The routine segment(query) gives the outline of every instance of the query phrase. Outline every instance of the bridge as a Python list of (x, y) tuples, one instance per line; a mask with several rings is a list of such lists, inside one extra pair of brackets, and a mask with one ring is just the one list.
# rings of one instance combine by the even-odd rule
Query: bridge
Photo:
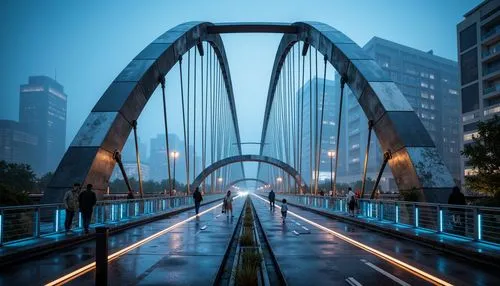
[[(166, 31), (142, 50), (116, 77), (95, 105), (64, 155), (39, 205), (0, 207), (0, 283), (8, 285), (118, 284), (247, 285), (330, 285), (334, 284), (363, 285), (380, 284), (495, 285), (500, 282), (496, 271), (500, 263), (500, 209), (446, 204), (454, 182), (426, 129), (396, 85), (360, 47), (342, 32), (320, 22), (272, 23), (231, 23), (187, 22)], [(243, 154), (231, 76), (221, 33), (277, 33), (283, 35), (277, 51), (270, 79), (262, 129), (259, 154)], [(340, 148), (343, 99), (351, 92), (369, 122), (369, 134), (365, 157), (361, 193), (355, 212), (349, 212), (347, 199), (337, 188), (339, 156), (345, 151)], [(157, 88), (161, 90), (165, 139), (165, 184), (163, 194), (152, 197), (144, 193), (142, 186), (141, 163), (137, 139), (141, 113)], [(330, 150), (332, 196), (321, 196), (319, 174), (323, 153), (324, 116), (327, 111), (325, 81), (333, 72), (339, 75), (338, 95), (335, 150)], [(73, 221), (73, 232), (66, 233), (64, 227), (66, 212), (61, 202), (64, 194), (74, 183), (91, 184), (99, 199), (91, 218), (91, 234), (82, 233), (82, 216)], [(135, 140), (139, 187), (138, 199), (104, 200), (113, 169), (118, 166), (129, 191), (133, 191), (120, 155), (131, 132)], [(169, 145), (169, 119), (177, 115), (182, 117), (185, 188), (176, 192), (175, 163), (179, 153)], [(412, 202), (375, 199), (374, 195), (387, 164), (400, 192), (413, 191), (419, 200)], [(257, 181), (264, 185), (260, 189), (233, 194), (232, 212), (222, 206), (226, 191), (231, 186), (249, 179), (243, 166), (247, 162), (258, 162)], [(384, 157), (374, 187), (368, 190), (366, 177), (372, 130), (377, 138)], [(198, 188), (204, 195), (200, 213), (195, 215), (192, 194)], [(167, 87), (175, 69), (180, 87), (177, 93), (167, 94)], [(170, 107), (167, 97), (180, 97), (181, 110)], [(272, 188), (276, 194), (276, 207), (269, 205), (268, 194)], [(288, 212), (285, 220), (280, 212), (286, 199)], [(306, 76), (309, 80), (308, 91), (305, 87)]]

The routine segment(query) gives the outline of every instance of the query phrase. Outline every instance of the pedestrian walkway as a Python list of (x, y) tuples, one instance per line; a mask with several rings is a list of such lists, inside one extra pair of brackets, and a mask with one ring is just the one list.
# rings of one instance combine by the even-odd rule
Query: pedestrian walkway
[[(433, 247), (434, 248), (457, 255), (461, 255), (467, 258), (482, 262), (492, 263), (500, 265), (500, 246), (495, 244), (472, 240), (464, 237), (461, 237), (446, 233), (440, 233), (427, 229), (413, 227), (407, 224), (395, 223), (389, 221), (376, 219), (376, 218), (359, 215), (352, 217), (346, 212), (338, 212), (324, 204), (320, 204), (304, 205), (295, 201), (290, 201), (289, 204), (343, 221), (354, 224), (373, 230), (386, 233), (393, 235), (407, 238)], [(325, 199), (323, 196), (318, 199)]]
[[(129, 252), (109, 264), (108, 273), (109, 279), (108, 285), (135, 285), (139, 284), (152, 285), (211, 285), (215, 278), (236, 226), (240, 214), (243, 208), (244, 198), (238, 198), (233, 202), (234, 218), (221, 213), (221, 208), (217, 207), (213, 210), (177, 227), (169, 232)], [(91, 271), (66, 285), (90, 285), (94, 283), (95, 271)], [(147, 230), (154, 233), (162, 230), (164, 226), (154, 224)], [(194, 215), (194, 211), (183, 213), (181, 220)], [(201, 211), (205, 210), (202, 206)]]
[[(34, 258), (19, 264), (7, 265), (0, 269), (0, 285), (34, 285), (47, 283), (75, 270), (93, 261), (95, 256), (95, 241), (88, 241), (40, 257)], [(195, 215), (193, 209), (156, 221), (131, 228), (110, 236), (109, 241), (109, 252), (112, 253), (124, 248), (171, 226), (186, 220)], [(185, 224), (191, 226), (190, 231), (196, 233), (193, 229), (197, 228), (198, 230), (212, 232), (214, 228), (208, 227), (214, 223), (209, 223), (210, 219), (214, 220), (220, 213), (220, 208), (218, 208), (202, 216), (198, 219)], [(185, 226), (180, 226), (165, 234), (173, 238), (169, 247), (177, 247), (186, 239), (180, 230), (185, 228)], [(135, 252), (141, 250), (148, 249), (153, 252), (159, 253), (159, 244), (155, 246), (148, 244), (144, 244), (144, 246), (136, 249)], [(198, 250), (209, 247), (209, 243), (201, 241), (196, 247)], [(220, 204), (220, 202), (214, 202), (201, 207), (201, 211)], [(242, 200), (239, 199), (235, 201), (235, 206), (241, 210)], [(138, 270), (132, 272), (140, 271), (144, 264), (137, 264)], [(200, 230), (204, 225), (208, 225), (205, 230)], [(220, 220), (224, 217), (220, 216), (216, 219)], [(194, 237), (201, 237), (199, 233)], [(212, 249), (206, 249), (207, 253)], [(121, 258), (115, 262), (119, 262)]]
[[(496, 285), (500, 282), (493, 267), (487, 267), (411, 242), (358, 227), (289, 205), (289, 212), (286, 224), (281, 224), (281, 214), (278, 208), (273, 212), (270, 211), (267, 201), (261, 197), (252, 196), (255, 208), (282, 271), (289, 285), (308, 285), (314, 276), (315, 285), (332, 285), (349, 283), (351, 285), (424, 285), (430, 283), (423, 275), (418, 276), (405, 269), (402, 265), (409, 265), (422, 272), (455, 285), (473, 285), (479, 283), (485, 285)], [(384, 255), (395, 259), (392, 263)]]
[[(13, 263), (23, 259), (48, 252), (52, 250), (87, 241), (95, 238), (93, 233), (88, 235), (84, 234), (82, 227), (75, 227), (70, 233), (66, 234), (63, 230), (50, 234), (37, 237), (28, 238), (24, 240), (0, 246), (0, 265)], [(165, 200), (164, 209), (160, 209), (156, 211), (146, 212), (140, 215), (108, 221), (104, 224), (100, 223), (91, 224), (91, 228), (99, 226), (104, 226), (109, 227), (111, 232), (119, 231), (142, 224), (150, 222), (193, 208), (193, 204), (186, 200), (184, 201), (182, 197), (178, 197), (173, 200)], [(205, 204), (211, 203), (220, 200), (221, 195), (205, 196)], [(125, 208), (133, 207), (139, 204), (135, 202)], [(101, 210), (96, 208), (94, 212), (97, 214)]]

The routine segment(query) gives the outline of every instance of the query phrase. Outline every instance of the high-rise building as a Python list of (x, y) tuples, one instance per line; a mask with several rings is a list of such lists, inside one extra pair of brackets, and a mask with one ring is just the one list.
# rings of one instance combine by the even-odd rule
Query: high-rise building
[(8, 120), (0, 120), (0, 159), (9, 163), (17, 163), (30, 164), (33, 169), (39, 166), (32, 165), (32, 160), (36, 155), (36, 148), (38, 144), (38, 138), (32, 134), (27, 132), (26, 128), (16, 121)]
[[(324, 104), (323, 123), (321, 141), (321, 153), (319, 161), (319, 168), (318, 177), (319, 181), (330, 180), (331, 174), (331, 159), (328, 155), (328, 152), (335, 151), (338, 124), (338, 106), (340, 102), (340, 80), (338, 76), (333, 80), (313, 79), (304, 85), (303, 129), (302, 144), (302, 160), (300, 173), (308, 185), (314, 176), (315, 164), (314, 160), (315, 156), (314, 152), (316, 143), (314, 142), (315, 134), (319, 134), (321, 128), (320, 124), (322, 108), (321, 103), (324, 82), (325, 86), (325, 97)], [(345, 145), (347, 132), (346, 128), (342, 128), (339, 146), (338, 176), (346, 175), (346, 164), (347, 156), (345, 152), (341, 152)], [(318, 102), (316, 102), (316, 83), (318, 91)], [(342, 121), (346, 121), (346, 115), (344, 112)], [(312, 118), (312, 130), (310, 127), (310, 118)], [(315, 126), (315, 116), (319, 125)], [(312, 147), (312, 154), (311, 151), (311, 138), (313, 138)], [(312, 175), (308, 170), (313, 169)], [(342, 106), (346, 106), (345, 100)], [(309, 95), (312, 91), (312, 97)], [(309, 108), (312, 103), (312, 109)]]
[[(500, 115), (500, 0), (486, 0), (464, 15), (464, 20), (457, 25), (457, 42), (460, 70), (460, 89), (462, 108), (461, 128), (463, 132), (462, 145), (471, 144), (473, 136), (477, 135), (477, 123), (488, 119), (495, 115)], [(463, 175), (467, 175), (473, 171), (464, 160)]]
[[(165, 138), (165, 134), (158, 134), (156, 137), (151, 139), (150, 144), (150, 155), (149, 159), (150, 175), (150, 179), (157, 181), (166, 180), (168, 176), (167, 161), (166, 155)], [(186, 169), (184, 141), (180, 140), (177, 135), (171, 133), (169, 136), (169, 146), (170, 152), (178, 152), (178, 156), (175, 161), (175, 177), (176, 181), (184, 183), (186, 182)], [(200, 149), (198, 152), (199, 152), (195, 158), (196, 162), (196, 169), (193, 173), (193, 162), (190, 163), (190, 176), (192, 182), (193, 180), (193, 175), (196, 176), (201, 170), (201, 159), (198, 154), (202, 155)], [(170, 157), (171, 176), (174, 177), (173, 168), (173, 158)], [(189, 146), (190, 154), (191, 159), (194, 152), (193, 146)]]
[(46, 76), (31, 76), (28, 83), (20, 86), (20, 94), (19, 122), (26, 128), (26, 132), (36, 136), (39, 140), (36, 149), (36, 154), (32, 159), (31, 164), (37, 174), (43, 174), (55, 170), (65, 151), (66, 129), (66, 118), (67, 96), (64, 92), (63, 86), (56, 81)]
[[(460, 181), (461, 177), (460, 148), (460, 98), (458, 94), (458, 67), (457, 62), (434, 55), (432, 51), (425, 52), (380, 38), (374, 37), (362, 48), (373, 57), (389, 78), (394, 81), (419, 117), (435, 144), (445, 164), (456, 181)], [(360, 117), (360, 133), (367, 134), (368, 130), (368, 123), (359, 106), (349, 110), (350, 122), (354, 121), (354, 118)], [(358, 144), (365, 147), (367, 138), (363, 135), (358, 139), (349, 137), (349, 145), (351, 149)], [(374, 152), (375, 168), (379, 168), (383, 153), (380, 149)], [(359, 158), (359, 166), (354, 167), (353, 164), (349, 164), (349, 168), (353, 167), (357, 170), (361, 170), (364, 159), (364, 149)]]

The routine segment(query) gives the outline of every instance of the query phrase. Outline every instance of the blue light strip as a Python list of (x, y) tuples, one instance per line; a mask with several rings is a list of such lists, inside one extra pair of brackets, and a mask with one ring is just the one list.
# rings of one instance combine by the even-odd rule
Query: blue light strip
[(120, 204), (120, 221), (123, 217), (123, 204)]
[(399, 223), (399, 207), (397, 204), (395, 207), (395, 222), (398, 223)]
[(443, 232), (443, 210), (439, 210), (439, 231), (442, 232)]
[(482, 225), (481, 214), (479, 214), (477, 215), (478, 229), (478, 240), (481, 240), (482, 238)]
[(79, 228), (82, 228), (82, 214), (83, 213), (79, 212)]
[(59, 230), (59, 211), (60, 210), (56, 209), (55, 216), (55, 232), (58, 232)]
[(3, 217), (4, 216), (0, 215), (0, 245), (2, 244), (3, 236)]
[(417, 208), (415, 208), (415, 227), (419, 227), (419, 209)]
[(136, 202), (135, 204), (134, 211), (134, 216), (138, 216), (139, 210), (139, 203)]

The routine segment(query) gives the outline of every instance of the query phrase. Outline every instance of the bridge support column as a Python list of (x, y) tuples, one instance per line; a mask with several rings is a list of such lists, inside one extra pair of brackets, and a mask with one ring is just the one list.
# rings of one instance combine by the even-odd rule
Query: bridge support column
[(365, 189), (366, 183), (366, 176), (368, 165), (369, 154), (371, 138), (371, 135), (373, 127), (373, 122), (374, 121), (370, 120), (368, 122), (368, 136), (367, 145), (365, 153), (364, 166), (363, 174), (361, 192), (361, 196), (359, 197), (363, 198), (364, 196)]
[(378, 175), (374, 186), (371, 194), (370, 199), (374, 199), (374, 197), (376, 190), (377, 189), (382, 175), (388, 162), (391, 158), (391, 154), (390, 151), (386, 151), (384, 154), (384, 160), (382, 164)]

